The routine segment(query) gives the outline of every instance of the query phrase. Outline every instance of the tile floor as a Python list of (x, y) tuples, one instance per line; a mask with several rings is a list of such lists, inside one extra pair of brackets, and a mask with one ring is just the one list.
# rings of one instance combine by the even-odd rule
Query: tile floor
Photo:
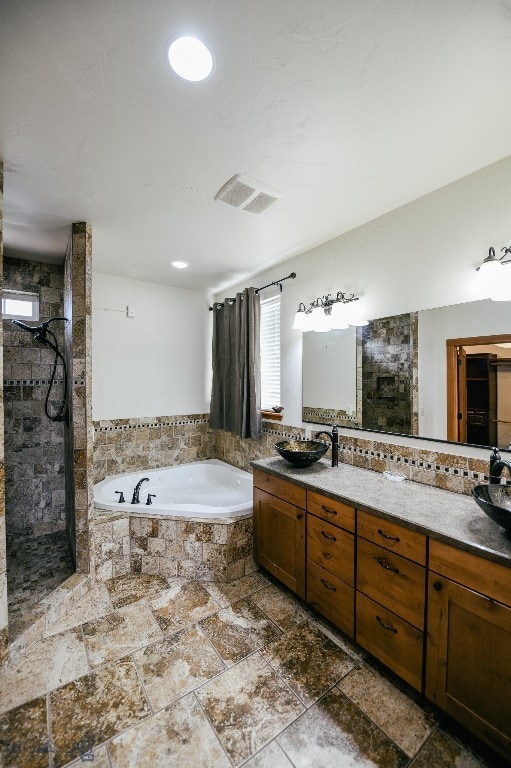
[(40, 615), (39, 608), (40, 601), (65, 581), (74, 571), (73, 565), (65, 531), (58, 531), (30, 539), (17, 540), (13, 537), (7, 536), (7, 565), (9, 628), (11, 638), (18, 636)]
[(146, 575), (119, 577), (94, 588), (37, 643), (10, 660), (0, 677), (0, 764), (6, 768), (59, 768), (92, 762), (97, 768), (227, 768), (240, 766), (250, 768), (501, 768), (506, 764), (466, 732), (443, 719), (434, 707), (392, 676), (286, 591), (258, 572), (227, 585), (202, 583)]

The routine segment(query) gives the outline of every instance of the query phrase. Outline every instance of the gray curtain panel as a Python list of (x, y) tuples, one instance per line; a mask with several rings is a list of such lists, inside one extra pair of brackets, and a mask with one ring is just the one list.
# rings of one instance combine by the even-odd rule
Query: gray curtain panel
[(210, 420), (210, 427), (232, 432), (241, 438), (262, 439), (262, 424), (260, 406), (260, 299), (254, 288), (246, 288), (243, 293), (237, 293), (235, 300), (226, 298), (222, 306), (215, 305), (213, 321), (213, 375)]

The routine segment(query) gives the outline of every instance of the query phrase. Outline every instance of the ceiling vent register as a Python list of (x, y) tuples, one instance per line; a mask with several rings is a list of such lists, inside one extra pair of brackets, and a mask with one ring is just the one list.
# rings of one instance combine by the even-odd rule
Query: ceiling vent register
[(215, 196), (215, 200), (233, 208), (255, 214), (260, 214), (281, 197), (281, 194), (275, 190), (247, 176), (237, 174), (228, 181), (222, 187)]

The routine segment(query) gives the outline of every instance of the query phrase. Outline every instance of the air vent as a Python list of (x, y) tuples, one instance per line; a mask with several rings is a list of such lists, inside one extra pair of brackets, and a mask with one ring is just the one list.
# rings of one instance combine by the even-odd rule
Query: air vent
[(215, 195), (215, 199), (224, 204), (234, 208), (240, 210), (255, 214), (260, 214), (281, 197), (280, 193), (261, 183), (249, 177), (238, 174), (230, 179)]

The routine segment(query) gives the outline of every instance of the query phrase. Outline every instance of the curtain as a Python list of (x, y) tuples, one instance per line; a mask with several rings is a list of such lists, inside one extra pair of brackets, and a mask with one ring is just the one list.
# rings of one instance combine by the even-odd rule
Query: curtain
[(262, 426), (260, 404), (260, 299), (254, 288), (247, 288), (234, 299), (225, 299), (223, 305), (215, 304), (213, 320), (213, 375), (210, 420), (210, 427), (232, 432), (242, 438), (262, 439)]

